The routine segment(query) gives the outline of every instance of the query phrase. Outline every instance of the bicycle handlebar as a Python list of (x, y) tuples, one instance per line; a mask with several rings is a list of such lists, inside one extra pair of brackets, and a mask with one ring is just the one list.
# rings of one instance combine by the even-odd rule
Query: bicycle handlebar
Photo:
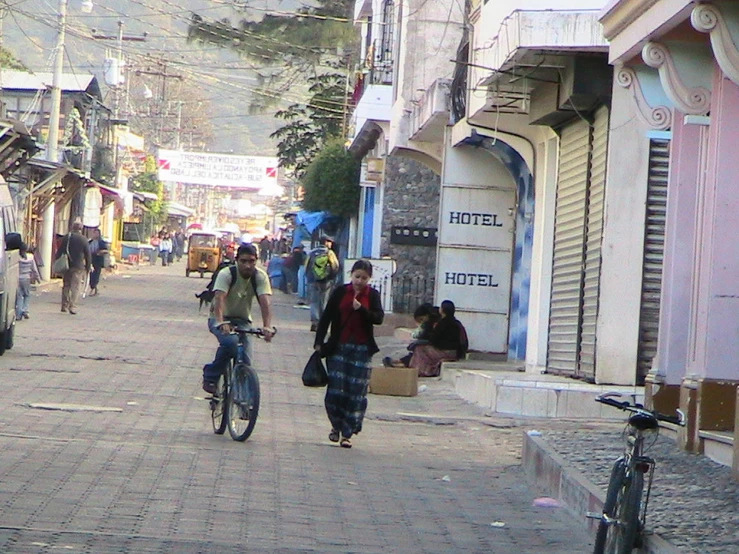
[[(232, 330), (231, 334), (247, 334), (254, 335), (258, 337), (265, 337), (264, 330), (261, 328), (249, 328), (241, 326), (241, 327), (234, 323), (227, 321), (223, 323), (227, 323), (232, 326)], [(273, 326), (272, 328), (273, 332), (273, 336), (277, 334), (277, 328)]]
[(595, 401), (625, 411), (636, 413), (642, 413), (653, 417), (660, 421), (685, 426), (686, 420), (685, 414), (681, 410), (677, 410), (677, 416), (670, 416), (651, 410), (646, 409), (641, 405), (635, 402), (633, 404), (627, 401), (617, 401), (612, 397), (622, 397), (623, 395), (617, 392), (608, 392), (595, 397)]

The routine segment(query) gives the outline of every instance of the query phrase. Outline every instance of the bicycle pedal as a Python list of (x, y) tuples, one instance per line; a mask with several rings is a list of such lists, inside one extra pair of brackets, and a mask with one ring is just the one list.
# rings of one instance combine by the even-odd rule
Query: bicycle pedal
[(586, 518), (592, 519), (596, 519), (601, 520), (603, 516), (603, 514), (602, 513), (594, 512), (587, 512), (586, 514)]

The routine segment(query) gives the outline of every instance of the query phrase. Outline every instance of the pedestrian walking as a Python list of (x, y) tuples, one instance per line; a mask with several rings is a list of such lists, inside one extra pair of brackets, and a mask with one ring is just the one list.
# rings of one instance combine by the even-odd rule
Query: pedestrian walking
[(322, 315), (335, 278), (338, 274), (339, 266), (338, 260), (332, 249), (333, 241), (325, 236), (320, 239), (320, 244), (309, 253), (305, 274), (308, 287), (308, 298), (310, 306), (311, 332), (316, 331), (318, 323)]
[(40, 275), (33, 255), (28, 253), (28, 248), (26, 243), (22, 243), (19, 252), (20, 256), (19, 261), (19, 284), (16, 299), (16, 320), (29, 319), (29, 302), (32, 284), (40, 281)]
[(89, 242), (90, 251), (92, 262), (92, 271), (90, 274), (90, 296), (94, 296), (98, 295), (98, 286), (102, 271), (105, 265), (105, 256), (108, 252), (108, 244), (103, 240), (99, 229), (94, 228), (92, 238)]
[(259, 243), (259, 250), (260, 260), (262, 265), (266, 265), (269, 260), (271, 256), (272, 242), (267, 236), (264, 236)]
[(172, 241), (169, 234), (165, 233), (162, 238), (160, 242), (159, 249), (160, 255), (162, 262), (162, 266), (166, 266), (168, 265), (173, 246), (172, 245)]
[(159, 250), (161, 239), (157, 233), (151, 235), (150, 242), (151, 248), (152, 246), (150, 257), (150, 261), (149, 259), (151, 265), (155, 265), (156, 260), (159, 256)]
[(55, 260), (67, 254), (69, 267), (63, 274), (63, 284), (61, 300), (61, 311), (76, 314), (76, 304), (85, 279), (91, 268), (91, 258), (89, 246), (87, 240), (81, 233), (83, 227), (81, 222), (74, 222), (69, 233), (63, 238), (56, 253)]
[[(314, 348), (327, 358), (326, 362), (328, 377), (325, 406), (331, 426), (329, 440), (345, 448), (352, 448), (351, 438), (361, 431), (367, 404), (367, 397), (371, 368), (371, 358), (379, 349), (374, 338), (373, 326), (382, 324), (384, 315), (379, 292), (368, 284), (372, 276), (372, 264), (366, 260), (359, 260), (352, 266), (350, 283), (336, 288), (332, 293), (317, 327)], [(323, 342), (330, 327), (329, 340)]]

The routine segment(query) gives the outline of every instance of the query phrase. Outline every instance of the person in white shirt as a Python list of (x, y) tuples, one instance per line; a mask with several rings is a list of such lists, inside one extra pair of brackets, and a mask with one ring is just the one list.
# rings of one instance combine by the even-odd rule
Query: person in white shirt
[(31, 284), (40, 281), (39, 271), (33, 255), (28, 253), (28, 248), (26, 244), (22, 243), (20, 248), (19, 269), (19, 284), (16, 299), (16, 320), (29, 319), (29, 303), (31, 288)]
[(167, 266), (168, 264), (169, 256), (172, 251), (173, 245), (170, 235), (167, 232), (162, 238), (159, 246), (160, 256), (162, 260), (162, 266)]

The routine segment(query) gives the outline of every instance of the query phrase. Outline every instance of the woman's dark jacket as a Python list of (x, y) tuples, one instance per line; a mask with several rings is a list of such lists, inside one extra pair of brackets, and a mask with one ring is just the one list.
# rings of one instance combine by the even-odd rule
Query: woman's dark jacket
[[(326, 357), (335, 353), (338, 345), (341, 333), (341, 316), (339, 307), (345, 294), (354, 294), (352, 286), (342, 285), (334, 290), (330, 296), (317, 328), (314, 346), (321, 346), (321, 356)], [(373, 326), (382, 324), (384, 317), (380, 294), (376, 289), (369, 288), (369, 309), (362, 307), (357, 310), (362, 318), (369, 339), (368, 344), (370, 356), (379, 351), (373, 332)], [(324, 340), (330, 324), (331, 328), (330, 336), (324, 345)]]
[(431, 332), (430, 343), (439, 350), (458, 350), (460, 346), (460, 329), (456, 318), (447, 316), (440, 319)]

